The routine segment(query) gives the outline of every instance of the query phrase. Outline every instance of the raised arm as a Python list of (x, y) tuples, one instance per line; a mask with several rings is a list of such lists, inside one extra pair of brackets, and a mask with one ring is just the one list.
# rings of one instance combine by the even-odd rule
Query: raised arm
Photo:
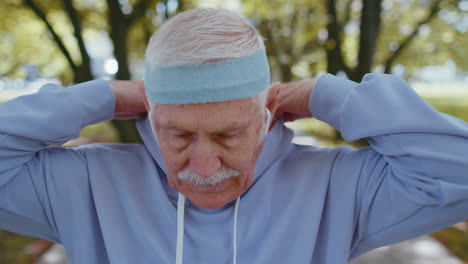
[(107, 82), (100, 80), (80, 84), (66, 88), (50, 84), (43, 86), (38, 93), (19, 97), (0, 104), (0, 228), (6, 230), (31, 236), (39, 237), (59, 242), (60, 238), (54, 224), (53, 201), (50, 200), (58, 186), (56, 177), (80, 177), (86, 180), (86, 159), (80, 149), (53, 147), (49, 145), (61, 145), (67, 141), (78, 137), (82, 128), (88, 125), (112, 119), (114, 115), (115, 103), (115, 98), (111, 89)]
[(359, 84), (329, 75), (325, 75), (318, 80), (309, 102), (309, 109), (314, 116), (330, 124), (340, 131), (344, 139), (352, 141), (367, 137), (371, 147), (360, 150), (345, 149), (337, 158), (330, 183), (332, 187), (352, 181), (357, 182), (355, 211), (356, 227), (350, 259), (374, 248), (404, 240), (443, 228), (468, 218), (468, 123), (449, 115), (438, 112), (429, 105), (420, 97), (402, 80), (394, 76), (381, 74), (367, 74)]

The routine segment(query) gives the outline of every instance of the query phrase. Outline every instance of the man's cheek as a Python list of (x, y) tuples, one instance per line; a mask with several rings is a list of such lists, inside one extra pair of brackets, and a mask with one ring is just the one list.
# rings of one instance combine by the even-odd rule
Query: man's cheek
[(160, 151), (165, 164), (168, 167), (177, 167), (182, 166), (179, 164), (183, 164), (187, 158), (184, 153), (172, 150), (167, 141), (165, 141), (160, 143)]

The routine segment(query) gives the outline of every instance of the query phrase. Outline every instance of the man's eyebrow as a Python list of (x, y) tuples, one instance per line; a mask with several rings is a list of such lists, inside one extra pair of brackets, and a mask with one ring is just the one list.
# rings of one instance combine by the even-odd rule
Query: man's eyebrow
[[(235, 131), (241, 131), (246, 129), (250, 126), (249, 125), (248, 123), (244, 124), (246, 123), (233, 122), (225, 127), (218, 130), (211, 131), (211, 133), (220, 134), (222, 134)], [(178, 126), (179, 125), (170, 122), (161, 124), (160, 123), (160, 127), (165, 130), (169, 130), (179, 132), (187, 132), (191, 133), (192, 131), (183, 128)]]
[(184, 132), (190, 132), (187, 130), (182, 128), (177, 126), (177, 125), (170, 123), (164, 123), (160, 124), (160, 127), (165, 130), (170, 130)]
[(220, 134), (224, 134), (229, 132), (240, 131), (244, 130), (248, 128), (248, 124), (244, 124), (234, 123), (235, 124), (230, 124), (230, 125), (226, 127), (216, 131), (214, 133)]

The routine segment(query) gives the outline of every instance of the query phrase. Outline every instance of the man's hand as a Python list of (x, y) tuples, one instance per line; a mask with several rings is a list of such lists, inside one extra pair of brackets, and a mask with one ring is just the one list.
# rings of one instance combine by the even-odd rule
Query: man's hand
[(276, 83), (272, 86), (280, 86), (277, 94), (278, 106), (275, 115), (275, 119), (282, 115), (285, 122), (286, 121), (293, 121), (301, 118), (312, 117), (312, 116), (309, 110), (309, 100), (315, 84), (317, 80), (317, 78), (309, 79), (285, 83)]
[(115, 96), (116, 105), (115, 106), (114, 119), (122, 120), (129, 119), (133, 119), (141, 117), (147, 114), (149, 107), (147, 103), (143, 81), (115, 81), (111, 80), (109, 84), (113, 91)]

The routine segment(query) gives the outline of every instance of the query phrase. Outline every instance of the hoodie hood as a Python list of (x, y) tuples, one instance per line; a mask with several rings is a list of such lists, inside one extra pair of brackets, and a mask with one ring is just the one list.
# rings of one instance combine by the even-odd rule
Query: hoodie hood
[[(206, 213), (216, 213), (231, 207), (233, 202), (227, 204), (219, 208), (213, 209), (204, 209), (197, 206), (187, 199), (181, 194), (172, 189), (168, 183), (167, 178), (166, 167), (159, 147), (157, 143), (148, 116), (137, 121), (137, 127), (141, 137), (145, 145), (160, 169), (161, 181), (170, 201), (174, 203), (177, 201), (177, 225), (176, 248), (176, 264), (183, 264), (184, 229), (185, 229), (184, 221), (185, 207), (189, 206), (198, 211)], [(286, 151), (293, 137), (293, 132), (285, 127), (282, 119), (276, 121), (271, 131), (266, 135), (263, 148), (256, 162), (254, 172), (254, 181), (252, 185), (244, 194), (249, 192), (251, 189), (263, 175), (267, 168)], [(241, 197), (237, 197), (234, 207), (233, 224), (233, 264), (236, 264), (237, 254), (237, 225), (239, 206)]]
[[(283, 118), (280, 119), (276, 120), (273, 127), (269, 133), (267, 134), (263, 148), (257, 160), (254, 171), (254, 182), (247, 192), (251, 189), (262, 176), (267, 168), (284, 152), (286, 151), (288, 146), (291, 142), (294, 134), (291, 130), (284, 126)], [(161, 152), (154, 135), (148, 117), (137, 120), (137, 127), (140, 135), (146, 147), (159, 167), (163, 171), (164, 176), (166, 176), (166, 167)], [(177, 192), (168, 185), (166, 177), (162, 177), (162, 182), (165, 183), (164, 189), (165, 188), (172, 201), (177, 201)]]

